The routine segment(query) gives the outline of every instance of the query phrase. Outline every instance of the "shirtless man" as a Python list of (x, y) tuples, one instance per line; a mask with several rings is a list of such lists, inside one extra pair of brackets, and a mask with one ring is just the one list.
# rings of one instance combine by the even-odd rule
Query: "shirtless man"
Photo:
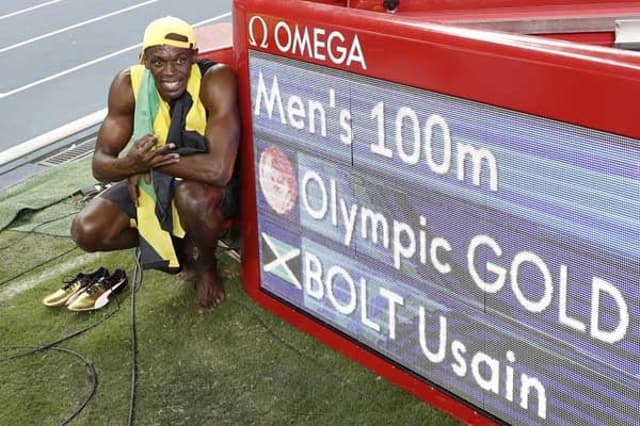
[[(176, 178), (173, 200), (179, 216), (179, 221), (185, 233), (183, 242), (175, 247), (184, 274), (193, 275), (197, 282), (196, 304), (200, 310), (207, 310), (224, 302), (224, 290), (219, 280), (215, 252), (219, 232), (225, 217), (224, 207), (230, 196), (229, 185), (233, 175), (239, 141), (240, 123), (237, 105), (237, 83), (234, 71), (221, 63), (204, 70), (196, 61), (197, 51), (193, 30), (187, 23), (176, 18), (167, 17), (151, 22), (145, 32), (140, 70), (148, 70), (153, 80), (149, 90), (157, 90), (158, 101), (173, 112), (175, 103), (187, 92), (190, 79), (201, 78), (198, 97), (192, 100), (195, 108), (199, 101), (203, 107), (201, 137), (204, 149), (199, 153), (184, 155), (178, 153), (180, 146), (161, 134), (147, 134), (130, 141), (135, 133), (133, 117), (137, 115), (136, 105), (141, 95), (134, 93), (134, 67), (123, 70), (114, 78), (108, 94), (108, 113), (99, 130), (92, 165), (93, 175), (102, 182), (118, 182), (88, 204), (74, 219), (71, 231), (72, 238), (80, 248), (88, 252), (124, 249), (138, 246), (141, 239), (140, 224), (136, 224), (136, 208), (139, 204), (142, 180), (148, 184), (155, 171)], [(175, 120), (172, 114), (169, 121)]]

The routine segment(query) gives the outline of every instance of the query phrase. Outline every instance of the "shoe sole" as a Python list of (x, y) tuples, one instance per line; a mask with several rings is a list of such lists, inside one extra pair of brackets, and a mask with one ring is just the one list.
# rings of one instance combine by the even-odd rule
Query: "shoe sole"
[(92, 307), (84, 308), (73, 308), (70, 306), (68, 306), (68, 309), (75, 312), (79, 312), (95, 310), (100, 309), (105, 306), (109, 303), (109, 295), (111, 294), (127, 283), (127, 279), (123, 278), (115, 284), (108, 290), (98, 297)]

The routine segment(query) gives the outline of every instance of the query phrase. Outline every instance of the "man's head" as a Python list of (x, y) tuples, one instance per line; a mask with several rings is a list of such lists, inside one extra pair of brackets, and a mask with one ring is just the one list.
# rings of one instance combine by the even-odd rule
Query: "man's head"
[(164, 100), (169, 101), (176, 99), (182, 95), (186, 89), (192, 64), (196, 61), (197, 47), (193, 28), (186, 22), (174, 17), (163, 17), (155, 20), (148, 25), (144, 32), (142, 62), (150, 71), (155, 80), (159, 94)]

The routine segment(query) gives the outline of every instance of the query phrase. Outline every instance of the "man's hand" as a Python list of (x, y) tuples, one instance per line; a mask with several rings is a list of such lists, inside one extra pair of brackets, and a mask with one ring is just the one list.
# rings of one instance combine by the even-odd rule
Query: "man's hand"
[(164, 146), (156, 149), (158, 139), (153, 135), (145, 135), (133, 143), (132, 147), (126, 155), (132, 162), (138, 173), (146, 173), (152, 168), (160, 167), (176, 163), (180, 161), (180, 154), (168, 152), (176, 146), (172, 142)]

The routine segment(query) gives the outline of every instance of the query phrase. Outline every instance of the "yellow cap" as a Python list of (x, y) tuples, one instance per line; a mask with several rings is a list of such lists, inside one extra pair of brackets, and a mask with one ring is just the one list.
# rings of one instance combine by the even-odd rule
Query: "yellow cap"
[(184, 21), (178, 18), (167, 16), (168, 17), (159, 18), (151, 22), (147, 27), (144, 33), (143, 42), (143, 51), (150, 47), (164, 45), (173, 46), (183, 48), (196, 49), (197, 47), (194, 31), (191, 25)]

